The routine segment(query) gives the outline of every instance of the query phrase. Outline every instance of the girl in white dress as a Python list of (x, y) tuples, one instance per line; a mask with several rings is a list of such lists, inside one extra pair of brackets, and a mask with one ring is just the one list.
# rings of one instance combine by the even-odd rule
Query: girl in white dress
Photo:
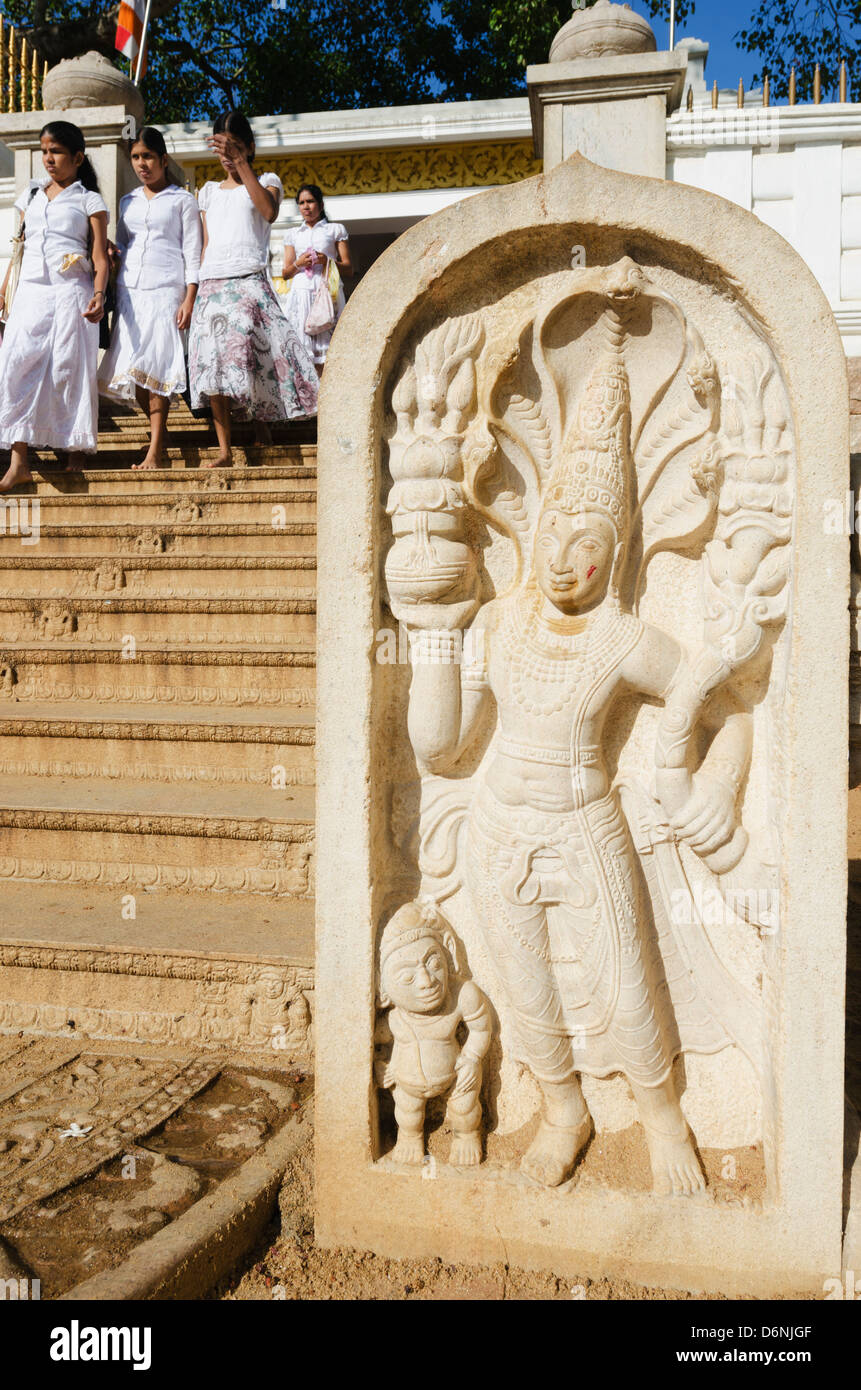
[[(46, 125), (39, 136), (46, 177), (33, 181), (14, 205), (20, 212), (25, 238), (19, 283), (9, 315), (0, 352), (0, 448), (11, 448), (11, 464), (0, 482), (0, 493), (32, 480), (27, 458), (29, 446), (95, 454), (97, 446), (97, 368), (99, 329), (109, 271), (107, 252), (108, 209), (99, 193), (95, 173), (85, 154), (85, 139), (79, 128), (63, 120)], [(0, 290), (0, 313), (4, 314), (9, 271)]]
[(216, 150), (227, 177), (222, 183), (207, 182), (198, 193), (204, 225), (204, 250), (200, 273), (200, 287), (191, 322), (189, 342), (189, 368), (192, 408), (210, 402), (219, 444), (219, 456), (210, 466), (231, 466), (231, 410), (237, 407), (259, 422), (274, 422), (316, 414), (318, 384), (314, 364), (283, 311), (268, 274), (270, 232), (284, 192), (275, 173), (256, 174), (253, 169), (254, 141), (250, 125), (241, 113), (231, 112), (217, 118), (209, 144)]
[(144, 469), (160, 467), (170, 399), (186, 390), (186, 371), (182, 333), (188, 328), (197, 292), (202, 241), (201, 220), (195, 196), (173, 183), (164, 138), (158, 130), (146, 126), (130, 144), (130, 160), (141, 186), (121, 199), (116, 240), (121, 257), (117, 283), (117, 302), (111, 344), (98, 371), (99, 389), (104, 395), (123, 400), (135, 399), (150, 419), (150, 445), (144, 460), (132, 467)]
[(303, 219), (303, 225), (288, 232), (285, 238), (283, 276), (289, 287), (285, 303), (285, 309), (302, 341), (312, 356), (318, 371), (322, 370), (334, 329), (314, 335), (307, 334), (305, 327), (314, 298), (324, 276), (330, 276), (330, 263), (335, 266), (338, 277), (337, 289), (333, 297), (336, 324), (346, 301), (341, 278), (353, 276), (347, 229), (342, 224), (329, 222), (325, 210), (322, 190), (316, 184), (303, 184), (295, 198)]

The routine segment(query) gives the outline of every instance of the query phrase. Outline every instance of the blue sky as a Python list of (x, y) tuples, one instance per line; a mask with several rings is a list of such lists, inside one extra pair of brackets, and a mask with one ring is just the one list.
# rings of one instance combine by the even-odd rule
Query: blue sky
[[(708, 42), (710, 47), (706, 69), (706, 79), (709, 85), (716, 79), (720, 88), (736, 87), (740, 76), (744, 79), (745, 87), (750, 87), (753, 73), (757, 70), (758, 55), (749, 55), (736, 46), (732, 36), (746, 25), (757, 6), (756, 0), (697, 0), (693, 17), (676, 30), (676, 41), (685, 36), (698, 38)], [(668, 24), (656, 19), (651, 19), (659, 49), (668, 47)], [(632, 0), (632, 8), (645, 14), (645, 7)]]

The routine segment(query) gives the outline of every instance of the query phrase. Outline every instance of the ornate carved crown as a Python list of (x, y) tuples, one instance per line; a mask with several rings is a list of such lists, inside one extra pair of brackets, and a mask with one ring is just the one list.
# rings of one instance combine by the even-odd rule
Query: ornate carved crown
[(543, 508), (557, 508), (570, 514), (601, 511), (612, 521), (620, 538), (627, 529), (631, 506), (630, 415), (630, 388), (624, 364), (618, 355), (612, 352), (605, 355), (593, 368), (578, 406), (575, 420), (565, 441), (561, 458), (548, 483), (542, 502)]

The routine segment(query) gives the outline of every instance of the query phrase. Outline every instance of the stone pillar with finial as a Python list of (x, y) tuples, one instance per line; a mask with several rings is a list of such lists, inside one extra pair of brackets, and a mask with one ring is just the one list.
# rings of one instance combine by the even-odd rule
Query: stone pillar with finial
[(687, 67), (686, 51), (657, 51), (655, 35), (647, 20), (626, 5), (599, 0), (589, 9), (574, 8), (573, 17), (558, 31), (551, 45), (548, 63), (526, 69), (535, 146), (547, 171), (576, 151), (599, 165), (615, 170), (664, 178), (666, 171), (666, 119), (681, 103)]
[(0, 141), (14, 152), (16, 196), (31, 180), (44, 174), (40, 153), (39, 132), (51, 120), (70, 120), (83, 131), (89, 156), (99, 179), (100, 189), (109, 209), (111, 228), (115, 228), (120, 197), (137, 184), (125, 150), (125, 139), (144, 123), (144, 101), (139, 88), (101, 53), (91, 52), (82, 56), (62, 61), (47, 72), (42, 85), (43, 109), (0, 115)]

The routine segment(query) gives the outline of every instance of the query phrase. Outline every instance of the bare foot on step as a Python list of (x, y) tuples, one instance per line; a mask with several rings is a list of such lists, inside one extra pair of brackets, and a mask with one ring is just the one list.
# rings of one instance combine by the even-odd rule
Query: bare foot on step
[(32, 474), (28, 468), (16, 470), (10, 467), (0, 481), (0, 494), (5, 494), (10, 492), (19, 485), (30, 483), (34, 481)]

